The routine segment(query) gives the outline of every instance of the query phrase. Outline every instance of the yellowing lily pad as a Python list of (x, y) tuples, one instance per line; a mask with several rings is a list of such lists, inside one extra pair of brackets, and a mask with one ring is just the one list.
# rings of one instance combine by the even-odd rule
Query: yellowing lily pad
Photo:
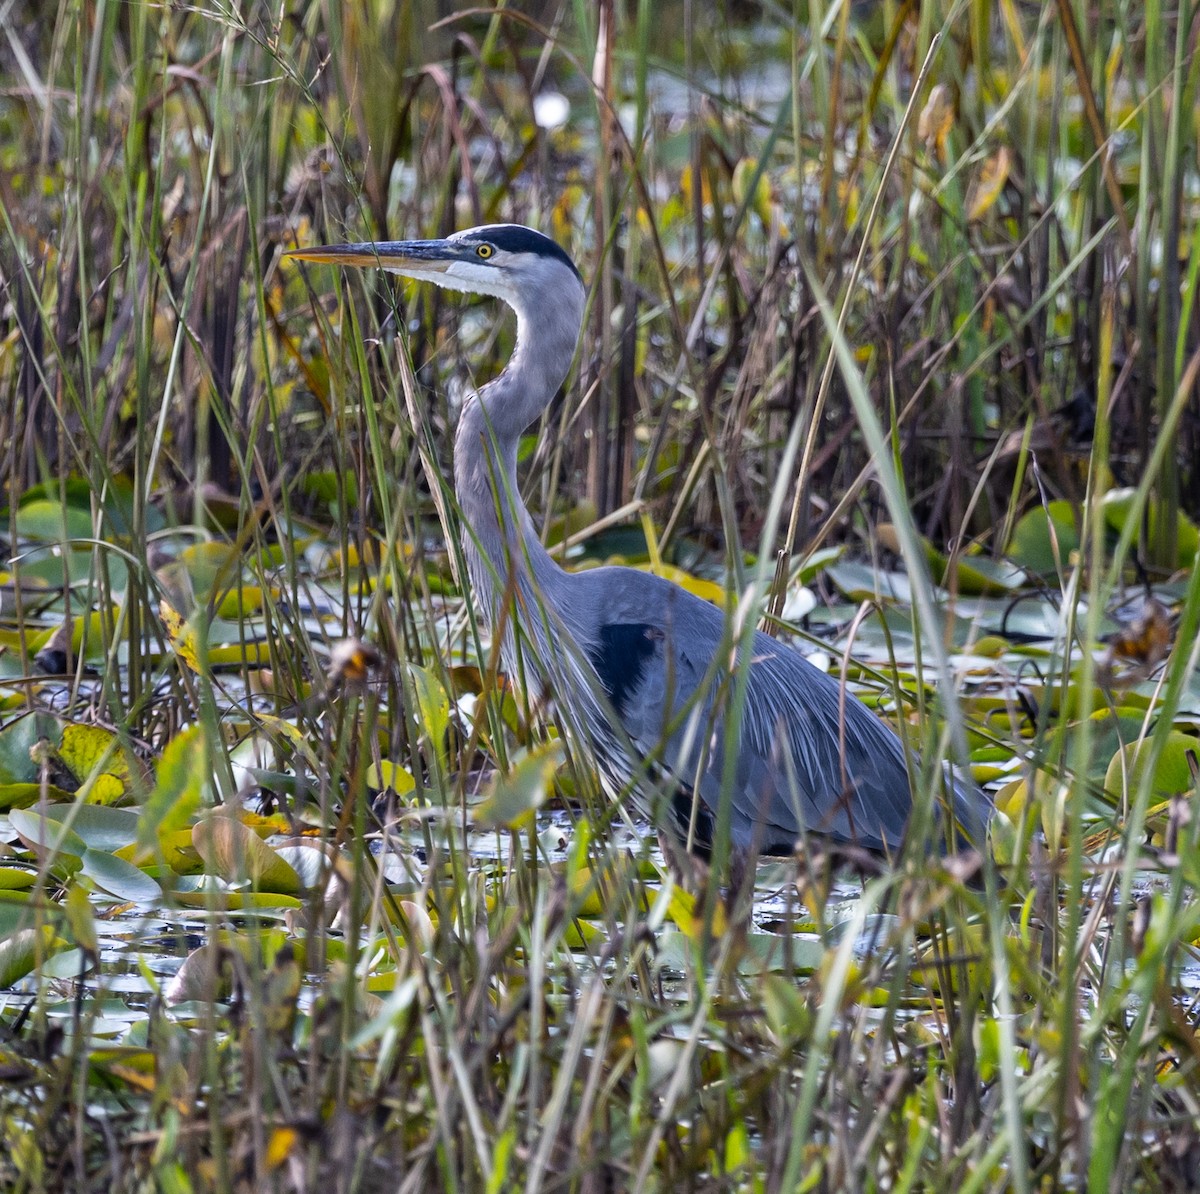
[(37, 965), (48, 957), (68, 947), (69, 943), (56, 935), (54, 929), (47, 924), (39, 927), (21, 930), (0, 940), (0, 989), (9, 988), (20, 979), (32, 972)]
[[(43, 786), (37, 782), (0, 784), (0, 809), (27, 808), (34, 804), (41, 798)], [(46, 789), (49, 801), (56, 802), (70, 801), (71, 794), (51, 785)]]
[(202, 727), (194, 726), (179, 733), (167, 744), (159, 761), (155, 788), (143, 808), (139, 822), (138, 841), (143, 847), (159, 842), (189, 823), (201, 807), (211, 781), (206, 735)]
[[(698, 940), (702, 932), (704, 924), (704, 912), (702, 907), (697, 907), (697, 900), (691, 893), (680, 887), (676, 886), (671, 893), (668, 906), (668, 916), (688, 939), (694, 942)], [(712, 919), (712, 933), (714, 937), (721, 937), (727, 930), (727, 917), (723, 906), (719, 901), (714, 907)]]
[(294, 868), (281, 858), (251, 829), (230, 812), (222, 809), (215, 812), (197, 823), (192, 832), (193, 843), (211, 873), (231, 884), (246, 883), (261, 891), (294, 895), (301, 892), (302, 884)]
[[(1169, 734), (1161, 752), (1153, 767), (1151, 790), (1154, 795), (1163, 797), (1191, 791), (1194, 785), (1188, 759), (1189, 753), (1200, 759), (1200, 739), (1173, 729)], [(1151, 742), (1147, 739), (1140, 742), (1131, 743), (1118, 750), (1109, 763), (1105, 778), (1105, 790), (1118, 796), (1132, 796), (1143, 781), (1151, 762)]]
[(117, 734), (101, 726), (72, 723), (64, 727), (58, 753), (60, 759), (80, 784), (84, 796), (91, 803), (106, 805), (114, 804), (130, 795), (131, 771)]
[(390, 790), (398, 796), (404, 796), (415, 789), (416, 785), (415, 779), (407, 769), (387, 759), (381, 759), (378, 764), (373, 764), (367, 769), (366, 784), (374, 790)]
[[(964, 596), (1005, 596), (1020, 586), (1025, 580), (1024, 573), (1010, 564), (980, 555), (948, 556), (923, 537), (920, 541), (934, 582), (944, 588), (954, 588)], [(884, 523), (877, 528), (876, 535), (880, 543), (897, 554), (901, 553), (899, 536), (892, 524)]]

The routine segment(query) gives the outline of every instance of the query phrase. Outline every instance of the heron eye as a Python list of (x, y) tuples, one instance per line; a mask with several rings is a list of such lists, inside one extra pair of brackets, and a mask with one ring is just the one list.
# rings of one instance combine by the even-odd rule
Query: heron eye
[(484, 243), (479, 245), (476, 250), (477, 256), (484, 260), (492, 257), (494, 252), (493, 247), (489, 244)]

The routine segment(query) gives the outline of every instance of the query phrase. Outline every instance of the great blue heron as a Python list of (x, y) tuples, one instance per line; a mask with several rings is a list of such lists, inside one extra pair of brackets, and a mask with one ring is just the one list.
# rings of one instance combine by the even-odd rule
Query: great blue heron
[[(462, 548), (485, 626), (500, 633), (505, 670), (553, 701), (594, 754), (607, 788), (635, 793), (692, 848), (703, 854), (715, 838), (723, 791), (728, 793), (729, 842), (737, 849), (766, 853), (789, 853), (806, 833), (876, 851), (895, 851), (903, 840), (912, 805), (905, 749), (885, 723), (793, 648), (760, 632), (734, 636), (727, 613), (669, 581), (625, 566), (567, 573), (548, 554), (518, 493), (518, 438), (546, 410), (570, 369), (582, 325), (586, 287), (572, 260), (556, 242), (525, 226), (502, 224), (467, 229), (440, 240), (346, 244), (293, 250), (289, 256), (313, 262), (378, 268), (445, 288), (498, 297), (517, 312), (517, 345), (505, 371), (470, 396), (462, 409), (454, 446), (454, 481), (463, 527)], [(986, 807), (980, 794), (954, 785), (956, 817), (977, 834)], [(743, 692), (739, 691), (737, 662), (749, 649)]]

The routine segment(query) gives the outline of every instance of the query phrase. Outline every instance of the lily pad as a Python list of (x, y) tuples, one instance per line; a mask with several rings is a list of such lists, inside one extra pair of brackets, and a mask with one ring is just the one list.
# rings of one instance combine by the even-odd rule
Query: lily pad
[(259, 891), (293, 895), (300, 893), (304, 887), (295, 869), (266, 844), (257, 834), (228, 811), (219, 810), (197, 823), (192, 832), (193, 843), (211, 873), (229, 883), (248, 883)]
[[(1173, 729), (1169, 734), (1158, 757), (1153, 763), (1151, 790), (1155, 796), (1168, 796), (1191, 791), (1194, 785), (1188, 758), (1189, 754), (1200, 759), (1200, 739)], [(1121, 747), (1112, 757), (1105, 775), (1105, 790), (1120, 796), (1127, 782), (1130, 796), (1143, 781), (1151, 763), (1151, 741), (1146, 739)]]
[(68, 947), (68, 942), (58, 937), (53, 928), (46, 924), (35, 928), (23, 929), (0, 940), (0, 989), (8, 988), (33, 971), (42, 960)]
[[(1173, 567), (1180, 568), (1190, 566), (1200, 550), (1200, 530), (1183, 511), (1177, 511), (1173, 552), (1169, 560)], [(1105, 495), (1103, 506), (1106, 524), (1115, 531), (1122, 532), (1133, 513), (1135, 489), (1113, 489)], [(1150, 499), (1145, 508), (1146, 539), (1149, 544), (1155, 544), (1166, 519), (1166, 505), (1160, 499)]]
[(1008, 550), (1009, 557), (1026, 570), (1041, 576), (1053, 575), (1060, 567), (1069, 568), (1071, 555), (1078, 550), (1080, 542), (1075, 506), (1068, 501), (1057, 500), (1030, 510), (1018, 520)]
[(137, 904), (148, 904), (157, 901), (162, 893), (159, 884), (137, 867), (113, 854), (88, 848), (83, 855), (82, 873), (87, 876), (100, 888), (121, 901)]

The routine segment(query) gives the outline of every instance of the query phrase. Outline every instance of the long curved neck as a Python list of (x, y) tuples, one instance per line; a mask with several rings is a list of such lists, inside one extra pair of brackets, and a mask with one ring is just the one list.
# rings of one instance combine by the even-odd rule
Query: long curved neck
[(522, 432), (544, 412), (569, 370), (582, 320), (582, 286), (576, 302), (563, 303), (552, 313), (540, 313), (536, 328), (526, 312), (516, 306), (518, 321), (516, 349), (505, 371), (469, 398), (460, 417), (454, 448), (455, 489), (463, 521), (463, 545), (472, 584), (488, 627), (496, 625), (504, 592), (514, 580), (524, 588), (527, 581), (544, 591), (562, 573), (542, 546), (533, 523), (519, 496), (516, 467), (518, 443)]

